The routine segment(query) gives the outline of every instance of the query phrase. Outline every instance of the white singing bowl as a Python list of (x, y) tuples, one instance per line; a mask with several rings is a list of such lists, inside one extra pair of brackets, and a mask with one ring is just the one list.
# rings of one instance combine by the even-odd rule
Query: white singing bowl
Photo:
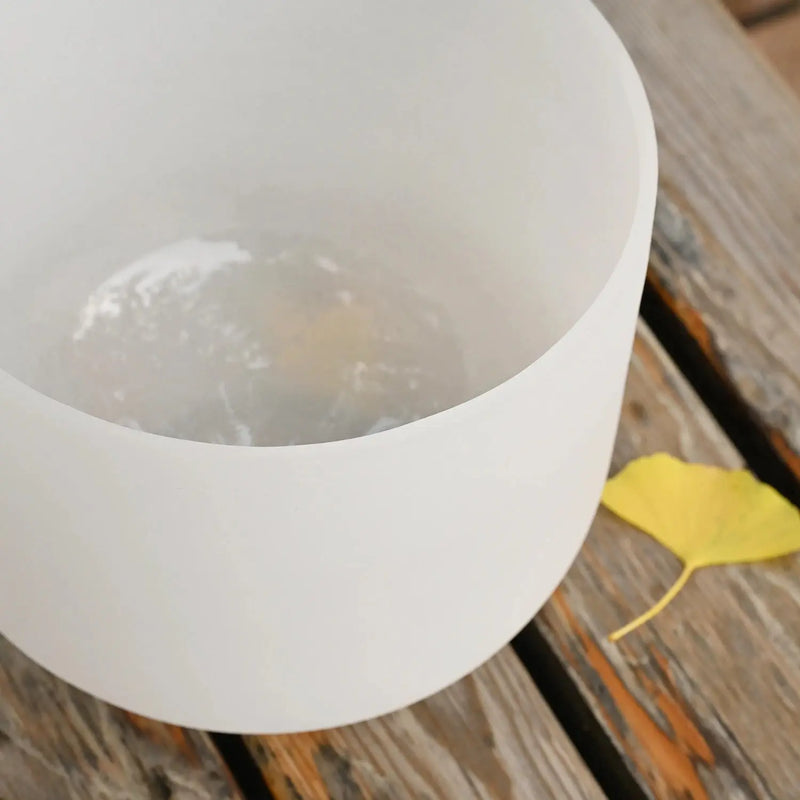
[[(607, 474), (646, 266), (656, 193), (656, 145), (648, 103), (632, 63), (608, 25), (586, 0), (283, 1), (4, 0), (0, 22), (0, 630), (30, 657), (69, 682), (123, 708), (181, 725), (225, 731), (286, 732), (341, 725), (390, 711), (429, 695), (471, 671), (508, 641), (548, 599), (582, 545)], [(82, 254), (115, 247), (134, 256), (161, 244), (220, 228), (261, 202), (271, 222), (348, 242), (386, 240), (408, 260), (410, 279), (431, 288), (451, 311), (478, 393), (439, 413), (375, 435), (295, 446), (246, 447), (195, 442), (130, 429), (77, 410), (33, 388), (26, 376), (39, 357), (51, 323), (73, 299)], [(486, 302), (464, 290), (481, 283)]]

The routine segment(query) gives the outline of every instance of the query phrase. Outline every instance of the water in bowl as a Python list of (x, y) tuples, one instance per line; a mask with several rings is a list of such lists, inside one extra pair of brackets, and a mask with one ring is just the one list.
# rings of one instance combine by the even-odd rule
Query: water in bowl
[(45, 393), (86, 412), (129, 427), (180, 438), (236, 445), (286, 445), (337, 440), (375, 433), (433, 414), (466, 399), (468, 390), (462, 350), (445, 307), (422, 292), (402, 271), (370, 253), (347, 251), (323, 239), (297, 238), (250, 230), (230, 230), (215, 236), (185, 238), (167, 243), (124, 264), (108, 264), (107, 277), (79, 301), (77, 313), (40, 360), (32, 384)]

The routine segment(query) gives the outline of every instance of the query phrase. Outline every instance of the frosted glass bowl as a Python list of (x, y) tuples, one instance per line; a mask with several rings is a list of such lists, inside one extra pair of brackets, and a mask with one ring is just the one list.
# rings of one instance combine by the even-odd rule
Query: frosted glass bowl
[[(0, 630), (25, 653), (69, 682), (124, 708), (182, 725), (227, 731), (281, 732), (341, 725), (407, 705), (465, 675), (507, 642), (545, 602), (578, 552), (595, 510), (609, 463), (648, 255), (656, 188), (656, 150), (652, 120), (642, 86), (626, 53), (598, 12), (586, 0), (296, 1), (173, 0), (169, 3), (7, 0), (0, 15), (3, 101), (0, 165)], [(451, 322), (455, 356), (439, 355), (444, 376), (457, 360), (466, 385), (411, 423), (353, 438), (278, 446), (225, 445), (139, 430), (64, 398), (46, 379), (74, 366), (54, 344), (65, 330), (78, 343), (99, 312), (111, 321), (121, 314), (111, 274), (156, 253), (185, 259), (196, 242), (265, 219), (273, 232), (390, 253), (402, 284), (433, 298)], [(151, 397), (181, 392), (196, 376), (167, 370), (148, 389)], [(372, 318), (388, 319), (401, 301), (385, 288)], [(72, 382), (89, 390), (109, 372), (105, 367)], [(147, 347), (166, 349), (175, 342), (156, 327)], [(247, 261), (235, 242), (217, 246), (236, 263)]]

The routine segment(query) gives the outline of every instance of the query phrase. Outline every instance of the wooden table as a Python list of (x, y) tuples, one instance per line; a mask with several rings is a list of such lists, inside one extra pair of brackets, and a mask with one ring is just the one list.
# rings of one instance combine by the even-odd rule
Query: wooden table
[[(62, 684), (0, 639), (0, 800), (275, 798), (279, 800), (495, 800), (700, 798), (800, 798), (800, 557), (762, 565), (722, 567), (699, 572), (675, 602), (651, 624), (614, 646), (604, 636), (654, 602), (674, 579), (679, 566), (669, 553), (602, 511), (580, 556), (555, 596), (517, 639), (472, 675), (430, 699), (393, 715), (344, 729), (296, 736), (218, 736), (166, 726), (114, 709)], [(662, 180), (650, 272), (615, 456), (615, 468), (639, 454), (665, 449), (684, 458), (732, 466), (744, 462), (796, 502), (800, 502), (800, 104), (762, 58), (756, 55), (740, 27), (716, 0), (599, 0), (599, 5), (627, 44), (649, 90), (660, 140)], [(741, 10), (769, 4), (742, 0)]]

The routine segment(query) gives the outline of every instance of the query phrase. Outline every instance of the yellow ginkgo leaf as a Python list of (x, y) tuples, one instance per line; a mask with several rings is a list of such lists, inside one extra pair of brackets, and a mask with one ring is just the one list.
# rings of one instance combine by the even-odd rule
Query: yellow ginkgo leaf
[(690, 464), (663, 453), (634, 460), (606, 484), (601, 502), (615, 514), (650, 535), (682, 560), (684, 568), (676, 582), (655, 606), (632, 622), (612, 634), (609, 638), (615, 641), (655, 616), (673, 599), (696, 569), (706, 566), (763, 560), (782, 556), (800, 549), (800, 511), (771, 487), (759, 481), (746, 470), (733, 471), (699, 464)]

